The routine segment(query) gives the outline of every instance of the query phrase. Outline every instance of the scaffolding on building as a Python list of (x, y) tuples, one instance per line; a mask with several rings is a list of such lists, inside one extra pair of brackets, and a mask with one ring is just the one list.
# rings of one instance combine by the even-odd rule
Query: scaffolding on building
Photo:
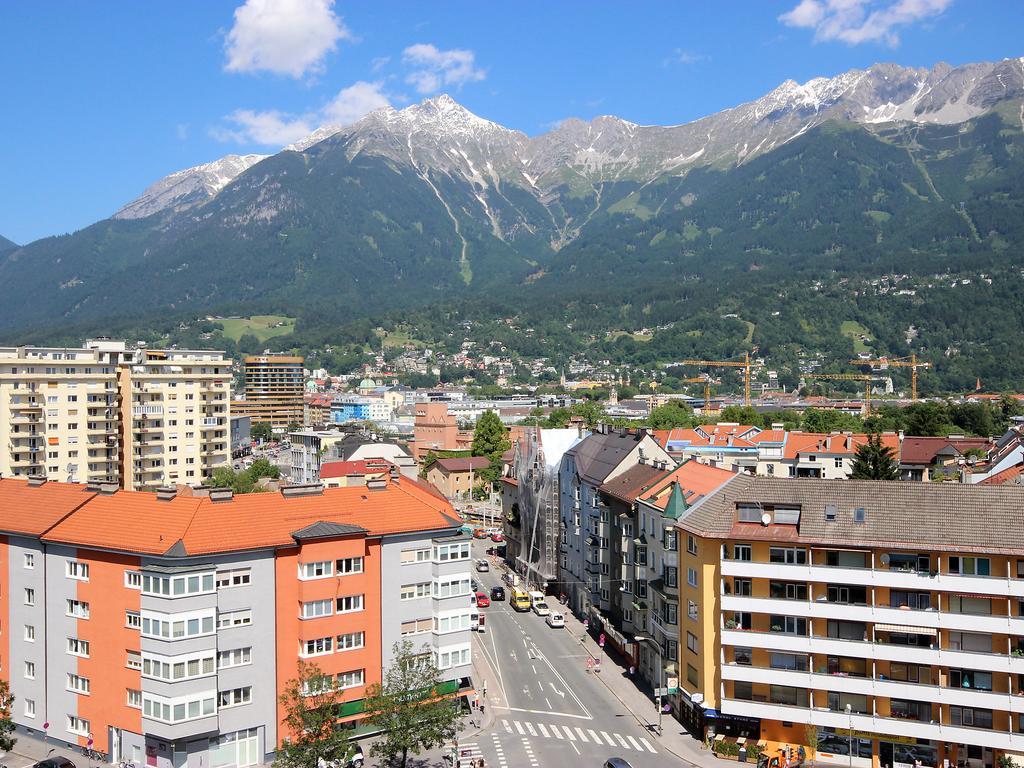
[(541, 429), (530, 430), (516, 452), (517, 501), (519, 510), (522, 541), (515, 566), (520, 575), (543, 590), (554, 585), (558, 577), (559, 537), (559, 493), (558, 464), (549, 465), (545, 459)]

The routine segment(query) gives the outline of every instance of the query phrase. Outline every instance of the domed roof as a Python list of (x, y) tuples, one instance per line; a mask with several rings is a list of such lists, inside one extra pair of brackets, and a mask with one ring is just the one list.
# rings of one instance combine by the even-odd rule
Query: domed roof
[(376, 387), (377, 383), (372, 379), (367, 377), (362, 380), (359, 384), (358, 389), (372, 389)]

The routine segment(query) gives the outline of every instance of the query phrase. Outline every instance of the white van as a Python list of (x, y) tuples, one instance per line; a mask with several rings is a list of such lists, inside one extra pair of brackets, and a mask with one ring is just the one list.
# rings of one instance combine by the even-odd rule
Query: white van
[(564, 615), (556, 611), (550, 611), (546, 618), (546, 622), (549, 627), (556, 628), (565, 628)]
[(528, 592), (530, 600), (532, 606), (539, 602), (546, 602), (545, 596), (543, 592), (537, 590), (533, 590)]

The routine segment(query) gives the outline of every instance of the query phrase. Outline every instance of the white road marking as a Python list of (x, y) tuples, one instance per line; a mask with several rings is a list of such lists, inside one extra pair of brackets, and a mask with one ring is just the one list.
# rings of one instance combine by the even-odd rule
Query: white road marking
[(549, 709), (553, 707), (552, 706), (549, 699), (546, 697), (544, 698), (545, 702)]
[(566, 736), (567, 736), (570, 741), (576, 741), (576, 736), (573, 732), (571, 727), (567, 726), (564, 726)]
[(525, 724), (526, 729), (528, 730), (531, 736), (536, 736), (537, 732), (536, 731), (531, 723), (527, 721)]
[(507, 707), (497, 707), (495, 708), (515, 712), (521, 712), (540, 715), (545, 715), (577, 719), (588, 720), (593, 720), (592, 716), (588, 715), (584, 715), (565, 713), (555, 711), (539, 710), (525, 708)]
[(512, 733), (512, 728), (508, 721), (504, 719), (501, 720), (502, 724), (508, 733)]
[(537, 673), (537, 671), (535, 665), (531, 664), (531, 668), (535, 676)]
[(597, 732), (591, 729), (587, 729), (592, 738), (594, 742), (598, 744), (602, 744), (602, 741), (600, 737)]
[(571, 742), (571, 745), (578, 756), (581, 754), (579, 750), (574, 742)]
[(607, 732), (601, 731), (601, 735), (605, 738), (609, 746), (617, 746), (615, 742), (609, 735)]
[(656, 753), (656, 750), (652, 747), (650, 743), (646, 738), (640, 737), (640, 740), (650, 753)]
[(639, 742), (631, 735), (627, 735), (627, 737), (632, 744), (634, 748), (638, 751), (642, 752), (643, 748)]
[(548, 731), (544, 724), (538, 724), (537, 726), (541, 733), (545, 738), (550, 738)]
[(626, 749), (630, 749), (631, 747), (621, 735), (617, 733), (613, 734), (622, 747)]
[(519, 733), (521, 735), (525, 735), (525, 732), (522, 726), (519, 721), (514, 721), (513, 723), (516, 729)]
[(558, 726), (554, 724), (550, 724), (548, 727), (551, 729), (552, 733), (555, 737), (555, 738), (562, 739), (564, 738), (561, 733), (561, 732), (558, 728)]
[(589, 740), (584, 732), (583, 728), (576, 727), (576, 730), (580, 737), (583, 742), (589, 742)]

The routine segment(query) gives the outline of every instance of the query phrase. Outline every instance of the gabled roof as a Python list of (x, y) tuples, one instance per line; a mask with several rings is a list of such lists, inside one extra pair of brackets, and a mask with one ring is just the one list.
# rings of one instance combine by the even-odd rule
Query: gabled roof
[(607, 477), (613, 472), (647, 435), (642, 432), (624, 432), (615, 430), (604, 433), (592, 433), (566, 451), (565, 455), (574, 457), (577, 473), (583, 481), (595, 487), (602, 485)]
[(631, 504), (636, 500), (642, 491), (657, 481), (668, 474), (669, 470), (661, 470), (651, 464), (645, 463), (634, 466), (598, 487), (600, 491), (613, 497)]
[(760, 431), (758, 427), (750, 425), (728, 424), (714, 424), (712, 425), (703, 425), (690, 429), (659, 430), (656, 434), (657, 441), (667, 449), (682, 450), (688, 448), (754, 448), (754, 440)]
[[(804, 454), (821, 454), (833, 456), (853, 456), (860, 445), (867, 443), (869, 436), (863, 433), (846, 433), (842, 432), (824, 433), (810, 433), (792, 430), (788, 435), (783, 452), (784, 459), (795, 459)], [(900, 459), (900, 447), (899, 436), (895, 433), (881, 433), (881, 445), (891, 448), (896, 459)]]
[(1019, 479), (1024, 471), (1024, 462), (1021, 462), (997, 473), (981, 481), (978, 485), (1002, 485), (1010, 483), (1015, 483), (1020, 484), (1021, 480)]
[(292, 533), (292, 537), (297, 541), (344, 536), (356, 534), (366, 534), (366, 529), (356, 525), (323, 521), (319, 521)]
[(906, 436), (902, 443), (900, 458), (902, 464), (927, 465), (933, 463), (937, 455), (947, 455), (960, 456), (973, 448), (987, 450), (992, 444), (988, 438), (962, 438), (940, 437)]
[(652, 507), (665, 511), (670, 501), (674, 489), (679, 488), (687, 505), (691, 506), (718, 489), (735, 478), (736, 474), (730, 471), (702, 464), (692, 459), (685, 462), (643, 492), (640, 497), (640, 501)]
[(490, 460), (482, 456), (473, 456), (471, 457), (462, 457), (438, 458), (435, 463), (446, 472), (467, 472), (471, 470), (478, 471), (490, 466)]
[(2, 478), (0, 482), (0, 531), (15, 534), (39, 536), (94, 497), (97, 493), (87, 490), (84, 485), (48, 482), (38, 487), (31, 487), (26, 479), (14, 478)]
[(376, 476), (387, 473), (393, 465), (385, 459), (365, 459), (353, 461), (329, 461), (321, 464), (319, 475), (321, 479), (332, 479), (356, 474)]

